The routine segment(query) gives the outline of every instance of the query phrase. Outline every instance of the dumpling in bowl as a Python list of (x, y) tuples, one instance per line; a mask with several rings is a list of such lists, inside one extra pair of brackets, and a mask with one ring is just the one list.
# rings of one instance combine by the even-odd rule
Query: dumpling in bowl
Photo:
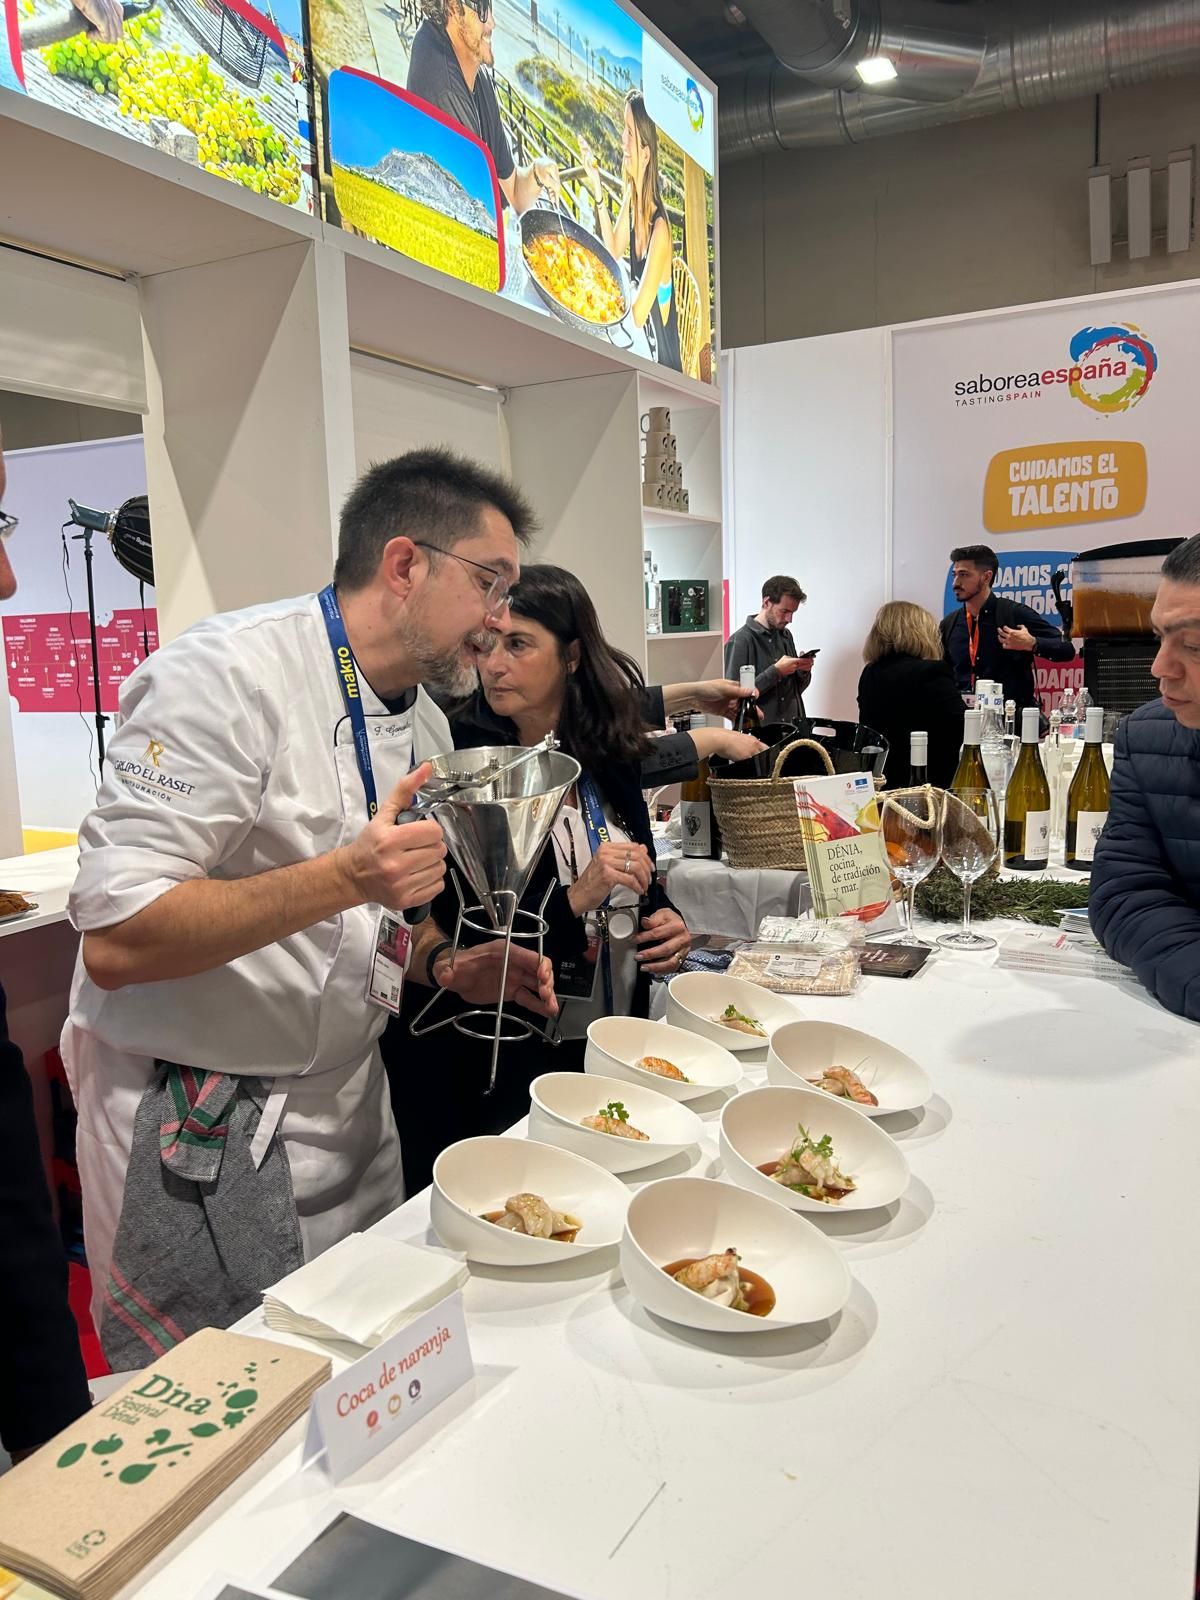
[(487, 1214), (487, 1218), (500, 1227), (536, 1238), (573, 1242), (582, 1225), (581, 1220), (571, 1215), (555, 1211), (543, 1197), (527, 1192), (508, 1197), (503, 1212)]
[(636, 1064), (638, 1068), (653, 1074), (672, 1080), (686, 1083), (690, 1081), (680, 1069), (667, 1059), (651, 1055), (647, 1055), (639, 1059)]
[(738, 1269), (739, 1256), (735, 1249), (730, 1249), (691, 1262), (673, 1274), (675, 1281), (714, 1302), (741, 1311), (749, 1310)]

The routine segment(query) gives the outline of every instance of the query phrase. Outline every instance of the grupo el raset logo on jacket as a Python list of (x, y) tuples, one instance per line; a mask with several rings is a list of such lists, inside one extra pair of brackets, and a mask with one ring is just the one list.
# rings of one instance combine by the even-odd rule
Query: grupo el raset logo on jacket
[(1054, 385), (1066, 385), (1071, 396), (1100, 414), (1111, 415), (1130, 410), (1146, 393), (1160, 364), (1154, 345), (1133, 322), (1081, 327), (1068, 341), (1068, 360), (1061, 365), (1035, 365), (1030, 363), (1016, 371), (980, 374), (954, 382), (955, 405), (974, 406), (1041, 399), (1043, 390)]

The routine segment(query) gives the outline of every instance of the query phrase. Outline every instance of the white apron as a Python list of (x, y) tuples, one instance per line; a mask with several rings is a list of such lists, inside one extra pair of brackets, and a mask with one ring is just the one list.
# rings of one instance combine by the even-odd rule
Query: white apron
[[(176, 884), (196, 877), (239, 878), (317, 856), (352, 840), (367, 822), (366, 801), (318, 602), (308, 597), (206, 619), (145, 662), (122, 690), (120, 725), (111, 742), (96, 809), (80, 829), (80, 872), (69, 903), (72, 922), (82, 932), (111, 925), (135, 914)], [(151, 1078), (155, 1057), (270, 1081), (289, 1159), (306, 1258), (375, 1221), (404, 1199), (399, 1146), (376, 1042), (387, 1014), (365, 1000), (377, 908), (364, 905), (205, 974), (104, 992), (91, 983), (79, 959), (61, 1051), (79, 1112), (78, 1150), (87, 1252), (97, 1297), (106, 1282), (138, 1102)], [(453, 746), (445, 717), (421, 691), (409, 711), (391, 713), (362, 685), (376, 786), (381, 801), (414, 763)]]

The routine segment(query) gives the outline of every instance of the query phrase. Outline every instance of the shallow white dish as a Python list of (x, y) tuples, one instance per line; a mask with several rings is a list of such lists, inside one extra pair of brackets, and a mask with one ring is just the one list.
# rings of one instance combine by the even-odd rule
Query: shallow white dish
[(767, 1062), (767, 1077), (771, 1085), (816, 1087), (806, 1081), (819, 1075), (826, 1067), (838, 1065), (852, 1069), (879, 1100), (878, 1106), (861, 1105), (848, 1099), (844, 1102), (872, 1118), (915, 1109), (925, 1104), (934, 1090), (929, 1076), (912, 1059), (875, 1036), (837, 1024), (820, 1021), (798, 1021), (779, 1029), (771, 1038)]
[[(905, 1156), (888, 1134), (848, 1103), (812, 1088), (775, 1086), (750, 1090), (726, 1104), (720, 1118), (719, 1144), (726, 1177), (742, 1188), (794, 1210), (825, 1214), (871, 1209), (893, 1204), (907, 1188), (910, 1174)], [(780, 1185), (756, 1169), (761, 1165), (781, 1158), (789, 1148), (801, 1123), (815, 1141), (830, 1134), (833, 1154), (841, 1171), (856, 1182), (855, 1190), (835, 1204), (829, 1204)]]
[[(649, 1183), (631, 1200), (621, 1244), (621, 1267), (628, 1289), (647, 1310), (668, 1320), (704, 1330), (749, 1334), (823, 1320), (834, 1315), (846, 1303), (851, 1287), (851, 1276), (840, 1254), (818, 1229), (794, 1212), (730, 1184), (680, 1176)], [(675, 1282), (663, 1269), (683, 1259), (703, 1257), (732, 1247), (738, 1251), (741, 1266), (762, 1276), (776, 1293), (776, 1306), (763, 1318), (720, 1305)]]
[[(703, 1126), (699, 1118), (684, 1105), (660, 1093), (617, 1078), (574, 1072), (557, 1072), (541, 1075), (530, 1086), (529, 1137), (573, 1151), (614, 1173), (631, 1172), (669, 1159), (700, 1142)], [(612, 1100), (624, 1104), (629, 1123), (649, 1136), (646, 1141), (632, 1140), (581, 1126), (582, 1118), (594, 1115)]]
[[(434, 1164), (430, 1199), (431, 1223), (441, 1242), (479, 1263), (503, 1266), (529, 1266), (567, 1260), (616, 1244), (620, 1238), (630, 1192), (613, 1174), (572, 1152), (533, 1141), (482, 1135), (446, 1147)], [(502, 1209), (508, 1196), (524, 1192), (540, 1194), (555, 1210), (580, 1217), (583, 1225), (574, 1243), (541, 1239), (503, 1229), (483, 1219), (482, 1213)]]
[[(689, 1101), (738, 1084), (742, 1075), (741, 1065), (726, 1049), (694, 1032), (634, 1017), (604, 1017), (589, 1024), (584, 1072), (626, 1080), (678, 1101)], [(670, 1060), (687, 1076), (688, 1082), (664, 1078), (637, 1066), (635, 1062), (647, 1054)]]
[[(690, 1030), (734, 1053), (767, 1049), (770, 1035), (778, 1028), (798, 1020), (804, 1015), (791, 1001), (757, 985), (721, 974), (696, 972), (679, 974), (669, 982), (666, 1016), (668, 1023)], [(759, 1022), (766, 1031), (766, 1037), (757, 1037), (732, 1029), (712, 1020), (713, 1016), (725, 1010), (731, 1004), (741, 1013)]]

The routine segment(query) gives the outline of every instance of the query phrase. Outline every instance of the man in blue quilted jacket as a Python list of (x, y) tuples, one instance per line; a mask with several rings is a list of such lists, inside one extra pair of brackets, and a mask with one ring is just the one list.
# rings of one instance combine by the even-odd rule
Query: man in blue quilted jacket
[(1151, 619), (1160, 645), (1152, 670), (1159, 683), (1161, 699), (1141, 707), (1122, 722), (1116, 741), (1109, 820), (1097, 847), (1091, 881), (1089, 910), (1092, 927), (1110, 956), (1129, 967), (1165, 1008), (1200, 1022), (1200, 534), (1178, 546), (1165, 560)]

